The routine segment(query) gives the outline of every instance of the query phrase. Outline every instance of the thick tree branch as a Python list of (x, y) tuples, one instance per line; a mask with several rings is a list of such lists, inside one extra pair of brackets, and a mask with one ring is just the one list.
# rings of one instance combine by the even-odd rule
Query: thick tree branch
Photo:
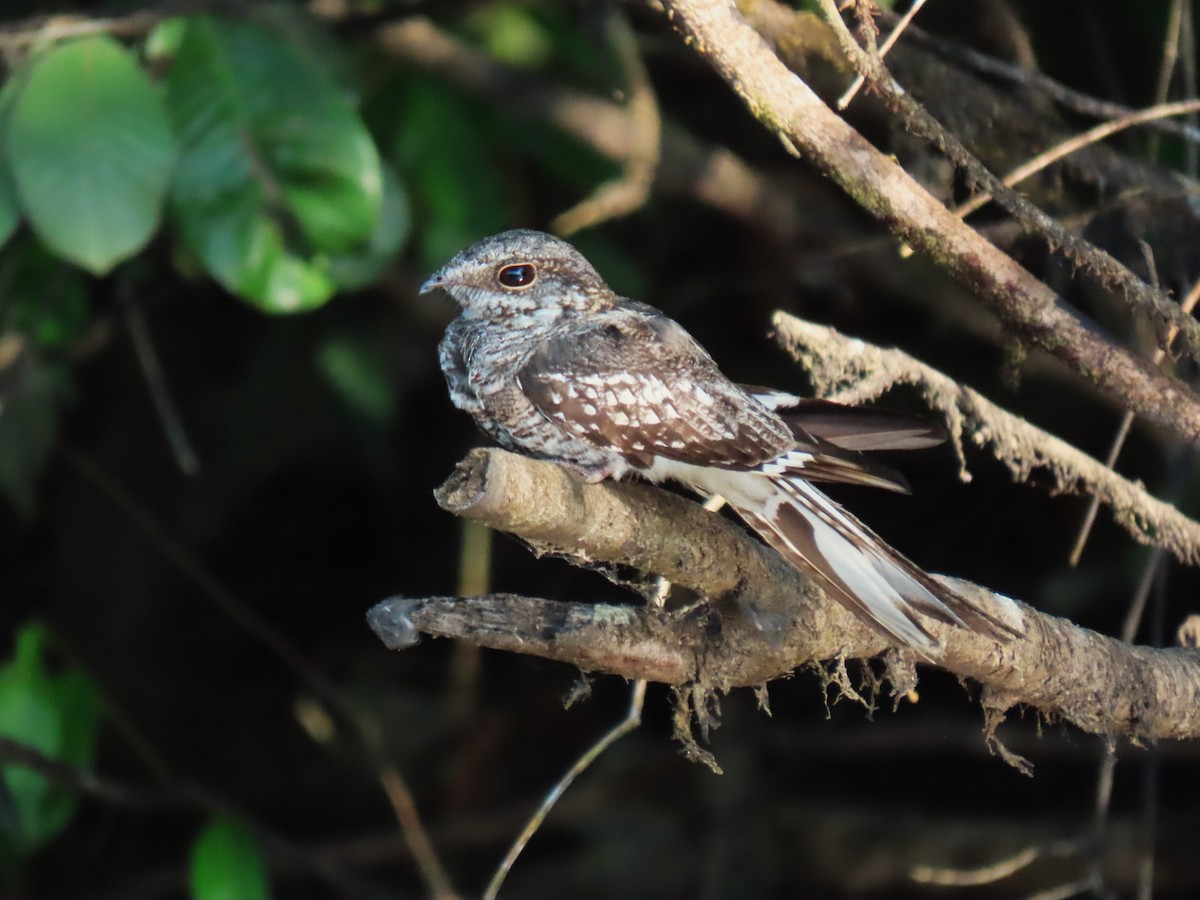
[(1161, 373), (1146, 360), (1114, 345), (1067, 307), (1047, 286), (955, 217), (891, 159), (876, 149), (823, 103), (803, 81), (784, 66), (761, 38), (725, 0), (664, 0), (673, 23), (741, 97), (753, 113), (910, 245), (923, 250), (941, 267), (969, 287), (1021, 335), (1051, 353), (1135, 412), (1178, 433), (1189, 442), (1200, 440), (1200, 397), (1190, 387)]
[[(658, 574), (714, 600), (674, 614), (645, 607), (597, 605), (495, 595), (471, 598), (393, 599), (378, 605), (370, 614), (371, 625), (391, 646), (409, 646), (419, 631), (564, 661), (584, 668), (711, 691), (760, 684), (814, 660), (875, 655), (885, 647), (884, 640), (819, 591), (780, 558), (737, 525), (678, 496), (642, 484), (584, 484), (559, 467), (496, 450), (473, 450), (436, 494), (443, 508), (521, 537), (537, 552), (559, 554), (586, 566), (623, 566)], [(1146, 739), (1200, 737), (1200, 654), (1187, 650), (1132, 647), (956, 579), (955, 588), (1027, 633), (1024, 638), (1001, 644), (960, 629), (928, 623), (945, 648), (938, 665), (983, 684), (985, 704), (994, 712), (1022, 703), (1068, 719), (1087, 731)]]

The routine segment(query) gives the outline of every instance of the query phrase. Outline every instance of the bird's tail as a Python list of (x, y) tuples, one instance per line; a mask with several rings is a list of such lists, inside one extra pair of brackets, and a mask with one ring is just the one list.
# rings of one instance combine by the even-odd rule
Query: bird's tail
[(749, 503), (726, 497), (735, 510), (766, 542), (831, 595), (867, 623), (899, 643), (927, 654), (941, 648), (919, 618), (925, 616), (999, 640), (1007, 640), (1021, 633), (933, 579), (871, 531), (867, 526), (807, 481), (782, 475), (766, 477), (774, 488), (764, 501)]

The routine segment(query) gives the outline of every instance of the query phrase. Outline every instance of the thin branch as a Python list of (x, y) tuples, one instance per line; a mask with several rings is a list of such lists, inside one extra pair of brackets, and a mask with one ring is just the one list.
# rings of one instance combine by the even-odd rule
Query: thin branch
[[(892, 31), (879, 48), (879, 56), (884, 58), (901, 35), (924, 5), (927, 0), (915, 0), (894, 26)], [(862, 74), (858, 74), (849, 87), (838, 100), (836, 105), (839, 110), (845, 110), (865, 83), (865, 79)]]
[(101, 33), (121, 37), (137, 37), (145, 34), (169, 18), (213, 11), (245, 9), (246, 4), (240, 0), (168, 0), (121, 16), (107, 17), (92, 17), (74, 14), (41, 16), (5, 24), (0, 30), (0, 54), (11, 61), (16, 54), (25, 52), (35, 45)]
[(377, 769), (377, 776), (401, 827), (401, 833), (430, 891), (430, 895), (437, 900), (453, 900), (460, 896), (454, 888), (425, 828), (411, 790), (397, 767), (390, 764), (382, 764)]
[(1063, 856), (1076, 849), (1075, 843), (1060, 843), (1047, 846), (1036, 845), (1025, 847), (1009, 856), (983, 866), (972, 868), (954, 868), (943, 866), (919, 865), (913, 867), (909, 876), (917, 883), (935, 885), (943, 887), (976, 887), (993, 883), (1007, 878), (1021, 871), (1039, 859), (1049, 856)]
[(842, 335), (830, 328), (812, 323), (778, 312), (772, 320), (777, 339), (808, 373), (819, 396), (849, 404), (869, 403), (897, 384), (915, 385), (930, 405), (944, 415), (965, 469), (962, 445), (988, 446), (1018, 481), (1026, 481), (1035, 470), (1051, 478), (1054, 492), (1092, 495), (1111, 508), (1115, 521), (1139, 542), (1162, 546), (1183, 562), (1200, 566), (1200, 524), (1073, 446), (1001, 408), (972, 389), (899, 350), (882, 348)]
[(129, 294), (130, 288), (122, 286), (118, 289), (121, 296), (121, 306), (137, 360), (168, 443), (177, 464), (183, 474), (194, 477), (200, 470), (200, 461), (190, 439), (165, 377), (161, 363), (142, 310)]
[(489, 882), (482, 896), (486, 900), (495, 900), (512, 866), (529, 841), (540, 828), (551, 810), (581, 773), (589, 767), (615, 742), (640, 726), (646, 687), (646, 680), (638, 680), (632, 688), (630, 704), (625, 717), (588, 748), (546, 795), (511, 846)]
[[(1076, 566), (1080, 559), (1098, 510), (1100, 498), (1095, 495), (1090, 503), (1075, 543), (1067, 559), (1071, 566)], [(1109, 449), (1105, 462), (1106, 467), (1110, 468), (1114, 466), (1132, 426), (1133, 416), (1128, 410), (1123, 416)], [(1190, 314), (1200, 300), (1200, 279), (1192, 287), (1181, 303), (1181, 309)], [(1159, 347), (1154, 354), (1153, 361), (1156, 365), (1161, 365), (1167, 354)]]
[[(946, 60), (983, 75), (1026, 87), (1043, 93), (1069, 111), (1098, 119), (1117, 119), (1135, 112), (1133, 108), (1089, 95), (1071, 88), (1051, 78), (1040, 70), (1014, 64), (982, 53), (969, 47), (926, 32), (916, 26), (910, 26), (906, 33), (909, 42), (929, 50)], [(1169, 120), (1158, 120), (1147, 123), (1148, 128), (1176, 136), (1190, 143), (1200, 143), (1200, 128), (1190, 125)], [(884, 23), (894, 23), (898, 18), (897, 14), (885, 9), (880, 12)]]
[[(1153, 98), (1156, 106), (1166, 102), (1170, 92), (1170, 84), (1178, 61), (1183, 22), (1183, 0), (1171, 0), (1170, 8), (1157, 81)], [(1148, 147), (1148, 155), (1152, 158), (1157, 158), (1160, 143), (1157, 135), (1152, 135)]]
[[(1194, 10), (1191, 4), (1179, 0), (1182, 11), (1182, 30), (1180, 44), (1185, 100), (1197, 98), (1197, 63), (1196, 59)], [(1185, 146), (1185, 161), (1184, 170), (1190, 178), (1196, 179), (1200, 168), (1200, 152), (1195, 144), (1189, 143)], [(1192, 124), (1196, 124), (1197, 118), (1194, 114), (1189, 117)]]
[[(1019, 333), (1094, 382), (1127, 407), (1193, 441), (1200, 439), (1200, 397), (1190, 387), (1162, 375), (1145, 360), (1111, 343), (1069, 309), (1047, 286), (956, 218), (889, 157), (880, 152), (828, 108), (806, 84), (784, 66), (760, 37), (728, 4), (717, 0), (669, 0), (666, 5), (674, 23), (718, 70), (768, 128), (785, 136), (805, 157), (850, 193), (863, 207), (883, 220), (900, 238), (921, 249), (983, 299)], [(1189, 319), (1193, 330), (1200, 324)]]
[[(1190, 100), (1162, 104), (1133, 112), (1119, 119), (1103, 123), (1045, 150), (1005, 175), (1001, 181), (1008, 187), (1013, 187), (1070, 154), (1128, 128), (1166, 117), (1188, 115), (1200, 110), (1200, 101)], [(981, 193), (954, 209), (955, 214), (964, 218), (994, 199), (989, 193)], [(1169, 326), (1177, 335), (1178, 329), (1174, 322)]]
[(165, 786), (144, 787), (125, 784), (68, 764), (48, 756), (35, 748), (0, 734), (0, 758), (6, 765), (26, 768), (53, 782), (110, 804), (144, 810), (193, 808), (199, 803), (195, 791)]
[[(1041, 236), (1050, 247), (1060, 250), (1067, 258), (1093, 275), (1117, 296), (1149, 318), (1155, 324), (1161, 346), (1168, 346), (1164, 336), (1168, 327), (1175, 326), (1180, 336), (1178, 351), (1200, 363), (1200, 322), (1183, 314), (1168, 297), (1148, 285), (1112, 256), (1064, 228), (1048, 214), (1006, 185), (977, 159), (962, 143), (896, 83), (879, 59), (858, 46), (832, 0), (817, 0), (843, 49), (856, 66), (898, 111), (906, 128), (915, 135), (930, 141), (975, 185), (988, 192), (1001, 207), (1032, 233)], [(1068, 337), (1065, 333), (1054, 337), (1030, 336), (1045, 349), (1065, 360), (1066, 356), (1051, 349), (1059, 339)], [(949, 249), (926, 237), (929, 250), (935, 262), (946, 265), (939, 255)], [(1190, 440), (1200, 440), (1200, 435), (1192, 431)], [(1081, 374), (1095, 379), (1095, 374), (1081, 370)], [(710, 0), (683, 0), (688, 3)]]
[(638, 49), (636, 35), (621, 11), (613, 5), (606, 14), (606, 30), (615, 53), (625, 72), (628, 85), (629, 97), (626, 108), (633, 127), (633, 144), (623, 162), (623, 171), (619, 178), (599, 186), (591, 196), (555, 217), (551, 229), (564, 236), (609, 219), (627, 215), (642, 207), (648, 199), (660, 161), (662, 134), (662, 123), (657, 102), (650, 79)]
[[(482, 659), (480, 647), (459, 643), (454, 646), (449, 664), (445, 698), (450, 720), (456, 723), (470, 722), (477, 705)], [(463, 520), (461, 524), (457, 590), (462, 595), (487, 593), (490, 589), (494, 532), (474, 522)]]
[(343, 869), (323, 853), (301, 848), (289, 840), (256, 822), (242, 810), (208, 790), (195, 784), (179, 783), (150, 788), (126, 784), (65, 763), (47, 756), (33, 747), (0, 734), (0, 759), (4, 765), (25, 768), (56, 784), (63, 785), (84, 795), (114, 806), (141, 811), (163, 811), (188, 810), (211, 815), (232, 816), (251, 824), (262, 841), (278, 858), (285, 859), (302, 870), (314, 874), (345, 896), (380, 898), (389, 896), (381, 887)]

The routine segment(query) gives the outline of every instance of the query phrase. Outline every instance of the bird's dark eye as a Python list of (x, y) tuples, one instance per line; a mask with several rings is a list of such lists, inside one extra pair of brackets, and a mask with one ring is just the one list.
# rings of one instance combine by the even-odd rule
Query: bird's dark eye
[(530, 286), (536, 278), (536, 268), (530, 263), (520, 263), (503, 266), (499, 271), (497, 277), (501, 285), (511, 288), (524, 288)]

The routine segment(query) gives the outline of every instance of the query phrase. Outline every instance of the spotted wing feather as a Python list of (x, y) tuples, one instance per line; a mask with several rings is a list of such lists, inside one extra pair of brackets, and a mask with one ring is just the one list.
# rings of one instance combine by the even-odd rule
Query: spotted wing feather
[(624, 314), (619, 308), (566, 335), (545, 340), (517, 375), (524, 394), (542, 414), (589, 442), (615, 449), (638, 468), (650, 468), (656, 456), (697, 465), (749, 470), (779, 458), (793, 447), (791, 431), (773, 414), (722, 375), (706, 352), (676, 323), (664, 317)]

